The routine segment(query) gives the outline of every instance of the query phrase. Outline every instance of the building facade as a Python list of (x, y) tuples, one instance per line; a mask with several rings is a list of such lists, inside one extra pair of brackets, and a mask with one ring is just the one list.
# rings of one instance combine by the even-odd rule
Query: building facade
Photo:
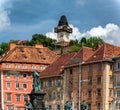
[[(24, 110), (25, 100), (26, 99), (28, 99), (28, 95), (27, 94), (31, 92), (32, 88), (32, 75), (34, 72), (34, 70), (38, 70), (40, 72), (42, 71), (56, 59), (57, 59), (58, 56), (53, 52), (47, 48), (37, 44), (34, 46), (17, 46), (13, 43), (10, 43), (10, 49), (1, 57), (0, 62), (0, 108), (2, 108), (4, 110)], [(54, 58), (54, 59), (51, 58), (55, 57)]]
[[(41, 80), (44, 80), (45, 82), (48, 86), (43, 88), (43, 89), (46, 93), (50, 93), (53, 95), (46, 95), (46, 99), (45, 101), (48, 106), (53, 110), (55, 109), (59, 110), (63, 110), (63, 108), (65, 104), (65, 102), (69, 102), (75, 110), (80, 110), (81, 105), (82, 101), (84, 101), (88, 104), (89, 108), (89, 110), (115, 110), (114, 107), (115, 100), (114, 97), (114, 70), (113, 65), (114, 65), (113, 61), (113, 57), (117, 56), (119, 55), (120, 47), (119, 47), (106, 43), (103, 44), (94, 50), (92, 49), (87, 47), (83, 47), (79, 52), (75, 53), (70, 57), (69, 56), (68, 58), (69, 54), (65, 54), (60, 56), (54, 63), (41, 73), (43, 75)], [(56, 80), (60, 80), (62, 85), (60, 88), (55, 86), (48, 88), (50, 78), (54, 86)], [(54, 91), (61, 90), (61, 99), (59, 100), (59, 105), (57, 99), (56, 97), (55, 99), (52, 91)], [(62, 108), (57, 108), (57, 104), (59, 106), (60, 103), (61, 107)], [(48, 97), (53, 97), (53, 99), (51, 98), (50, 102)], [(66, 60), (64, 59), (69, 58)], [(51, 91), (52, 92), (49, 92), (47, 91)]]
[(113, 58), (114, 64), (114, 107), (113, 105), (114, 110), (119, 110), (120, 108), (120, 56), (115, 57)]

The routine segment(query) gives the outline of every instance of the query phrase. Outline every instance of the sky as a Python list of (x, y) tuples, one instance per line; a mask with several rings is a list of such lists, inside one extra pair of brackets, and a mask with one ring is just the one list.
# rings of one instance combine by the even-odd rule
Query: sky
[(69, 24), (73, 29), (73, 33), (70, 35), (70, 39), (74, 39), (76, 38), (79, 40), (83, 37), (89, 38), (91, 36), (96, 36), (101, 38), (106, 42), (116, 45), (120, 46), (120, 0), (0, 0), (0, 43), (4, 42), (8, 42), (11, 40), (31, 40), (33, 34), (42, 34), (48, 36), (46, 37), (56, 38), (56, 34), (54, 32), (54, 27), (56, 27), (61, 16), (64, 15), (66, 16)]

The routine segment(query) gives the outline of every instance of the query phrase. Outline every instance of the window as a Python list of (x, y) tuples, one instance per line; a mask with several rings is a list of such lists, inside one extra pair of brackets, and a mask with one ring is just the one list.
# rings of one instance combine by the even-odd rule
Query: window
[(48, 96), (48, 100), (51, 101), (52, 99), (52, 95), (50, 93)]
[(22, 48), (21, 51), (22, 55), (24, 52), (24, 50)]
[(9, 72), (5, 75), (8, 77), (10, 77), (11, 74)]
[(74, 74), (73, 73), (73, 70), (71, 68), (70, 70), (70, 75)]
[(25, 72), (23, 75), (24, 78), (27, 78), (27, 74)]
[(97, 89), (97, 96), (100, 97), (101, 95), (101, 89)]
[(7, 106), (7, 110), (12, 110), (13, 107), (11, 106)]
[(73, 86), (73, 83), (71, 79), (69, 82), (69, 87)]
[(93, 66), (89, 65), (89, 70), (87, 71), (92, 72), (92, 67)]
[(89, 110), (91, 110), (91, 104), (88, 104), (88, 106)]
[(91, 98), (92, 94), (91, 90), (89, 91), (88, 92), (88, 98)]
[(100, 110), (101, 109), (100, 104), (101, 103), (97, 103), (97, 110)]
[(45, 66), (41, 66), (40, 69), (43, 70), (45, 69)]
[(113, 83), (113, 77), (114, 76), (110, 75), (110, 83)]
[(120, 97), (120, 91), (117, 91), (117, 97)]
[(32, 69), (36, 69), (36, 66), (34, 65), (32, 65)]
[(20, 94), (16, 94), (16, 101), (19, 102), (20, 102)]
[(21, 108), (19, 107), (17, 107), (17, 110), (21, 110)]
[(57, 105), (57, 110), (61, 110), (60, 105)]
[(98, 76), (97, 79), (97, 83), (98, 85), (101, 84), (101, 76)]
[(102, 70), (102, 64), (100, 62), (98, 65), (98, 70)]
[(91, 85), (92, 85), (92, 77), (88, 77), (88, 84)]
[(44, 86), (44, 84), (42, 80), (41, 82), (41, 88), (45, 87)]
[(48, 105), (48, 110), (52, 110), (52, 106), (50, 105)]
[(46, 58), (44, 57), (41, 59), (46, 60)]
[(120, 63), (118, 63), (118, 69), (120, 69)]
[(56, 86), (60, 86), (61, 84), (61, 80), (59, 79), (57, 80), (56, 81)]
[(15, 64), (15, 68), (18, 68), (16, 69), (20, 68), (19, 64)]
[(27, 89), (27, 84), (25, 82), (23, 85), (24, 90), (25, 89)]
[(22, 67), (24, 68), (22, 69), (27, 69), (27, 67), (24, 63)]
[(16, 89), (17, 89), (21, 88), (18, 86), (20, 86), (18, 80), (16, 83)]
[(24, 101), (27, 100), (28, 100), (28, 95), (24, 95)]
[(57, 94), (57, 100), (60, 100), (60, 92), (57, 92), (56, 96)]
[(10, 88), (10, 82), (7, 82), (7, 88)]
[(6, 64), (6, 68), (10, 68), (10, 64)]
[(20, 74), (18, 73), (15, 74), (16, 78), (19, 78)]
[(28, 59), (27, 56), (24, 56), (24, 60), (27, 60)]
[(71, 101), (72, 98), (72, 92), (68, 92), (68, 96)]
[(7, 100), (9, 100), (10, 102), (11, 98), (11, 93), (7, 93)]
[(111, 110), (112, 106), (112, 103), (109, 103), (109, 110)]
[(113, 90), (111, 88), (109, 91), (109, 96), (111, 97), (113, 94)]
[(51, 87), (52, 85), (52, 81), (50, 79), (48, 82), (48, 87)]

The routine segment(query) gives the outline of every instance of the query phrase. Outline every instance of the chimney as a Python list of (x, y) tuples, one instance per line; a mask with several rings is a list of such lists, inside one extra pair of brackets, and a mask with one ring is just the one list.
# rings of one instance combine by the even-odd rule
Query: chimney
[(9, 50), (11, 50), (15, 48), (16, 46), (16, 44), (12, 42), (10, 42), (9, 45)]
[(35, 44), (35, 48), (43, 48), (43, 45), (41, 44)]

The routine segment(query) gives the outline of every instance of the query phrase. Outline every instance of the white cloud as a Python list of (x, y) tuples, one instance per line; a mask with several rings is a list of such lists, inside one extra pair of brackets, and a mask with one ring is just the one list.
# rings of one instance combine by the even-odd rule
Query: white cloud
[[(100, 26), (96, 27), (94, 27), (88, 31), (84, 33), (81, 33), (78, 28), (73, 26), (74, 25), (70, 25), (71, 28), (73, 28), (73, 32), (70, 36), (70, 39), (76, 39), (76, 37), (79, 41), (82, 37), (90, 38), (88, 37), (94, 36), (102, 38), (104, 41), (115, 45), (119, 45), (120, 47), (120, 39), (119, 41), (120, 37), (120, 27), (117, 25), (110, 23), (108, 24), (104, 27)], [(45, 34), (47, 35), (45, 36), (49, 36), (48, 37), (56, 39), (57, 38), (55, 33), (53, 32), (49, 32)]]
[(120, 45), (120, 40), (119, 42), (120, 34), (120, 27), (117, 25), (110, 23), (108, 24), (104, 27), (101, 26), (95, 27), (85, 33), (84, 32), (82, 36), (88, 36), (86, 37), (93, 36), (97, 36), (101, 38), (106, 42), (108, 42), (116, 45)]
[[(0, 31), (2, 31), (9, 28), (11, 23), (10, 24), (9, 14), (9, 10), (6, 10), (6, 8), (10, 8), (11, 7), (10, 3), (7, 3), (10, 1), (6, 0), (0, 0)], [(7, 4), (7, 5), (6, 6), (6, 4)]]

